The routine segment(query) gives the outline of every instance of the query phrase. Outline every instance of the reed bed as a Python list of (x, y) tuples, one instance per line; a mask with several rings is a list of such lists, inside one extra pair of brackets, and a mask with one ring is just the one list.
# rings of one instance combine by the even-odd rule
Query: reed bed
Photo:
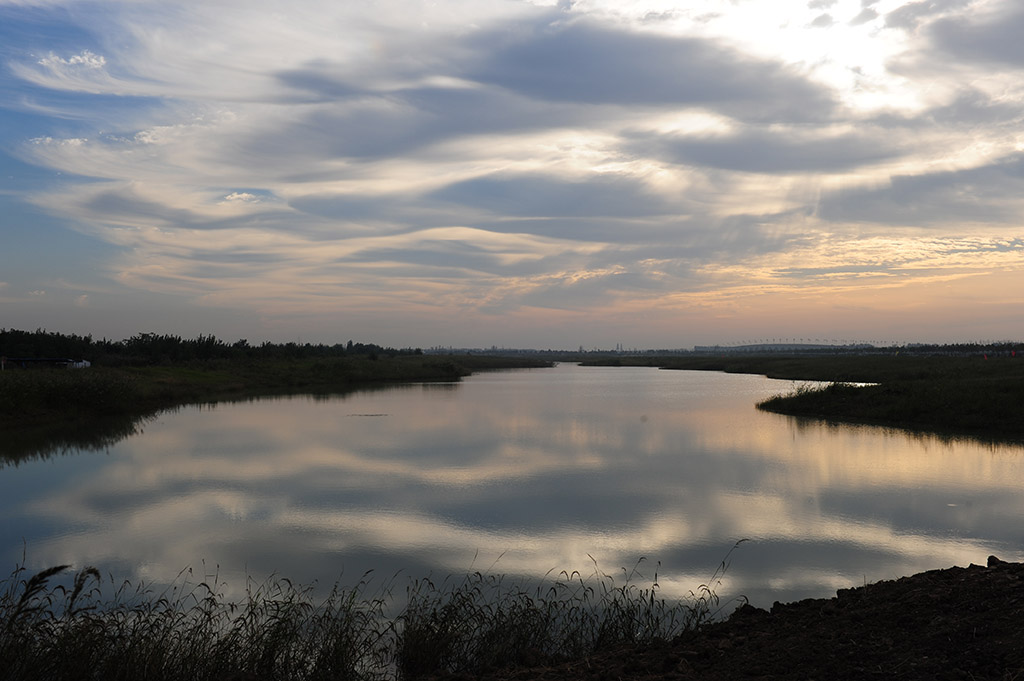
[[(1018, 443), (1024, 439), (1024, 421), (1020, 417), (1019, 405), (1024, 404), (1024, 349), (1015, 343), (984, 348), (956, 347), (943, 354), (891, 352), (884, 354), (786, 355), (782, 354), (669, 357), (616, 358), (602, 362), (656, 366), (668, 369), (706, 370), (759, 374), (773, 378), (826, 382), (822, 387), (798, 386), (792, 393), (777, 395), (758, 404), (758, 409), (785, 414), (841, 422), (868, 423), (953, 438), (964, 437), (982, 441)], [(874, 384), (857, 388), (856, 383)]]
[(1020, 418), (1020, 404), (1024, 403), (1024, 382), (1018, 374), (1004, 378), (981, 377), (940, 381), (897, 381), (860, 387), (842, 383), (831, 383), (821, 386), (798, 386), (792, 393), (776, 395), (758, 404), (758, 409), (791, 415), (840, 421), (896, 426), (913, 430), (926, 430), (938, 436), (952, 438), (969, 436), (976, 440), (1018, 442), (1024, 439), (1024, 423)]
[(80, 412), (97, 413), (107, 413), (139, 399), (140, 393), (138, 383), (134, 377), (123, 372), (98, 367), (87, 369), (45, 369), (23, 370), (9, 369), (0, 373), (0, 410), (10, 421), (15, 422), (24, 415), (32, 416), (38, 413), (50, 414), (55, 413), (73, 416)]
[(103, 576), (92, 566), (71, 574), (69, 566), (57, 566), (31, 575), (20, 565), (0, 585), (0, 680), (11, 680), (217, 680), (417, 679), (443, 673), (475, 674), (486, 669), (533, 666), (580, 659), (616, 645), (643, 645), (696, 630), (716, 617), (720, 604), (714, 588), (728, 564), (724, 560), (715, 575), (683, 602), (661, 599), (657, 579), (644, 579), (637, 566), (615, 578), (596, 569), (591, 576), (564, 572), (532, 584), (477, 572), (437, 583), (428, 578), (410, 580), (404, 591), (397, 588), (397, 577), (375, 587), (368, 574), (353, 587), (334, 586), (326, 597), (314, 597), (314, 586), (299, 586), (284, 578), (248, 583), (244, 598), (234, 601), (225, 598), (216, 578), (195, 582), (188, 570), (172, 585), (160, 591)]
[(12, 428), (34, 423), (48, 424), (78, 417), (94, 418), (114, 413), (141, 415), (184, 404), (210, 402), (258, 396), (301, 393), (338, 393), (371, 386), (430, 381), (455, 381), (476, 371), (550, 366), (549, 362), (526, 358), (497, 358), (466, 356), (426, 356), (422, 355), (374, 356), (351, 356), (297, 359), (215, 359), (157, 366), (94, 366), (87, 369), (36, 368), (26, 369), (9, 367), (0, 373), (0, 424)]

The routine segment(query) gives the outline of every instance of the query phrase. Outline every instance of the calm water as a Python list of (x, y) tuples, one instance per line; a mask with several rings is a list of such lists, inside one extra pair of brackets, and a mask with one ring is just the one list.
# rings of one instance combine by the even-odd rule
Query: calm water
[(357, 581), (367, 569), (382, 577), (461, 574), (473, 570), (537, 576), (565, 570), (620, 572), (645, 556), (648, 577), (660, 561), (659, 580), (666, 595), (684, 595), (707, 580), (737, 539), (750, 539), (736, 550), (718, 592), (723, 598), (743, 594), (762, 607), (778, 600), (834, 595), (834, 590), (930, 569), (984, 562), (988, 555), (1024, 559), (1024, 447), (941, 441), (873, 428), (827, 426), (756, 411), (753, 405), (765, 396), (792, 389), (793, 383), (754, 376), (632, 368), (589, 368), (561, 365), (553, 369), (478, 374), (458, 384), (413, 385), (330, 398), (294, 397), (188, 408), (161, 416), (105, 452), (86, 452), (0, 468), (0, 558), (12, 568), (26, 551), (29, 566), (95, 565), (115, 575), (159, 583), (172, 581), (185, 566), (200, 574), (218, 571), (231, 592), (273, 573), (301, 582)]

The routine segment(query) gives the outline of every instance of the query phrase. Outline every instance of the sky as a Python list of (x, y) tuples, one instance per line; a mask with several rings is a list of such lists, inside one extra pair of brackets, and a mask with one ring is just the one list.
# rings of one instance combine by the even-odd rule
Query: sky
[(786, 340), (812, 342), (980, 342), (1024, 339), (1024, 4), (1014, 0), (587, 0), (552, 2), (520, 0), (245, 0), (0, 0), (0, 328), (38, 329), (119, 339), (143, 332), (280, 342), (372, 342), (399, 347), (664, 348)]

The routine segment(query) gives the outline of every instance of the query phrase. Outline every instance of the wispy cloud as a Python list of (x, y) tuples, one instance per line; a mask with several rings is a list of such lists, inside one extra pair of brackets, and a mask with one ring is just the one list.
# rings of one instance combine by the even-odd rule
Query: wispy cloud
[[(762, 290), (763, 303), (812, 310), (803, 323), (813, 327), (829, 297), (825, 279), (851, 296), (915, 285), (945, 271), (965, 297), (994, 269), (1019, 271), (1019, 250), (978, 249), (968, 256), (947, 247), (966, 235), (991, 243), (1018, 243), (1020, 206), (1019, 125), (1024, 109), (1015, 34), (1024, 14), (1008, 2), (797, 2), (765, 7), (707, 0), (698, 12), (597, 2), (552, 6), (490, 2), (277, 5), (270, 1), (257, 4), (108, 3), (91, 12), (64, 13), (54, 5), (2, 4), (12, 112), (31, 110), (44, 117), (27, 135), (7, 138), (21, 159), (62, 175), (17, 196), (113, 249), (105, 264), (112, 280), (140, 295), (164, 295), (206, 308), (247, 310), (258, 323), (237, 335), (258, 336), (303, 320), (314, 334), (331, 335), (345, 314), (403, 343), (446, 344), (505, 318), (519, 331), (508, 343), (576, 346), (578, 333), (600, 335), (612, 316), (644, 309), (653, 332), (635, 344), (679, 345), (717, 338), (704, 309), (747, 311)], [(902, 253), (924, 253), (916, 266), (866, 255), (887, 239), (896, 239)], [(28, 16), (53, 23), (52, 45), (17, 37)], [(572, 328), (554, 331), (544, 309), (575, 315)], [(105, 296), (92, 294), (90, 308), (103, 308)], [(451, 337), (418, 336), (427, 327)]]

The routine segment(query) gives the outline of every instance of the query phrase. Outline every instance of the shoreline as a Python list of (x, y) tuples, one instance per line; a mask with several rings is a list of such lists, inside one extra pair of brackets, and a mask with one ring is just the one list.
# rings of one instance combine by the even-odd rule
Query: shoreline
[[(966, 437), (983, 441), (1015, 444), (1024, 442), (1024, 422), (1019, 405), (1024, 404), (1024, 357), (966, 357), (895, 355), (763, 356), (626, 358), (586, 363), (605, 366), (650, 366), (668, 370), (693, 370), (764, 375), (770, 378), (827, 383), (820, 388), (797, 386), (792, 392), (777, 395), (756, 405), (759, 409), (785, 415), (833, 422), (883, 426), (953, 438)], [(852, 383), (867, 383), (872, 385), (856, 386)]]
[[(280, 677), (302, 681), (323, 678), (512, 681), (597, 681), (611, 678), (641, 681), (730, 681), (739, 677), (795, 681), (816, 678), (851, 681), (875, 677), (909, 679), (1016, 679), (1024, 670), (1024, 564), (989, 557), (984, 565), (953, 566), (836, 591), (836, 596), (774, 604), (769, 610), (742, 604), (725, 619), (710, 621), (700, 617), (712, 600), (696, 603), (694, 624), (673, 635), (661, 627), (674, 604), (661, 605), (653, 591), (629, 586), (588, 595), (571, 582), (555, 595), (514, 590), (497, 575), (471, 575), (436, 586), (428, 579), (413, 582), (413, 602), (393, 618), (384, 615), (387, 595), (336, 590), (321, 604), (287, 580), (257, 587), (239, 604), (230, 603), (205, 584), (194, 584), (170, 601), (139, 591), (142, 600), (100, 600), (105, 579), (96, 568), (84, 568), (74, 575), (74, 590), (48, 583), (68, 568), (61, 565), (31, 576), (17, 571), (0, 586), (0, 658), (12, 664), (0, 677), (20, 680), (148, 677), (152, 660), (160, 660), (160, 679), (271, 681)], [(496, 587), (505, 595), (494, 605), (480, 598)], [(638, 624), (656, 627), (638, 637)]]
[[(1024, 670), (1024, 565), (990, 556), (984, 565), (938, 569), (848, 589), (840, 589), (834, 597), (775, 604), (769, 611), (743, 604), (728, 619), (710, 625), (700, 631), (643, 647), (621, 647), (579, 662), (525, 671), (502, 671), (473, 677), (485, 681), (509, 681), (527, 678), (537, 681), (595, 681), (612, 677), (640, 681), (732, 681), (739, 678), (774, 679), (778, 681), (802, 681), (816, 678), (837, 681), (858, 681), (865, 678), (896, 678), (912, 681), (942, 679), (1018, 679)], [(459, 675), (440, 675), (435, 678), (454, 681)]]
[(13, 462), (48, 455), (79, 447), (96, 451), (130, 434), (148, 419), (164, 411), (190, 405), (295, 394), (344, 394), (353, 391), (422, 382), (456, 382), (473, 373), (498, 370), (551, 367), (550, 362), (525, 358), (509, 358), (468, 355), (387, 355), (378, 357), (360, 356), (296, 359), (218, 360), (167, 365), (124, 367), (93, 366), (85, 369), (51, 369), (9, 370), (0, 373), (0, 427), (5, 436), (0, 445), (0, 461)]

